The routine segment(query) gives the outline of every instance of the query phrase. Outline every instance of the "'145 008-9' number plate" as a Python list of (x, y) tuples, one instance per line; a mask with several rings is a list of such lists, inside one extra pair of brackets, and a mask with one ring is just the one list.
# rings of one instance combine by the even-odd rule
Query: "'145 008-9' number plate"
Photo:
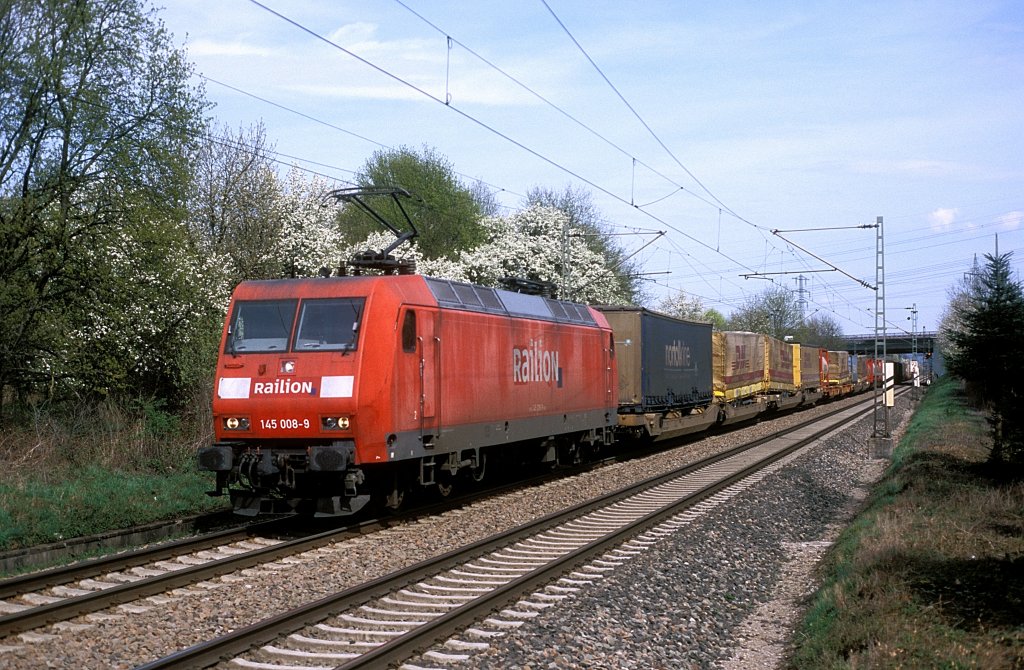
[(309, 419), (286, 419), (261, 419), (260, 424), (262, 429), (273, 430), (279, 429), (286, 430), (292, 430), (302, 428), (307, 429), (311, 426)]

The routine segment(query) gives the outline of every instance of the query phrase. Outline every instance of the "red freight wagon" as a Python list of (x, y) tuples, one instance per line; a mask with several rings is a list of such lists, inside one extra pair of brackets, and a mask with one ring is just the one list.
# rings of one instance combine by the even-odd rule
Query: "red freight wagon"
[[(866, 383), (866, 388), (873, 388), (877, 380), (878, 385), (882, 385), (884, 374), (884, 362), (882, 359), (870, 358), (864, 355), (865, 368), (863, 379)], [(859, 363), (861, 357), (858, 357), (858, 365)]]
[(228, 489), (239, 513), (257, 514), (264, 499), (279, 498), (314, 502), (319, 514), (347, 514), (359, 509), (375, 494), (395, 507), (408, 487), (430, 485), (447, 494), (456, 475), (483, 476), (488, 456), (534, 457), (542, 461), (576, 456), (576, 451), (602, 443), (618, 420), (613, 336), (604, 316), (584, 305), (414, 275), (346, 277), (243, 282), (235, 290), (224, 329), (213, 402), (216, 444), (199, 450), (200, 467), (217, 473), (217, 495)]

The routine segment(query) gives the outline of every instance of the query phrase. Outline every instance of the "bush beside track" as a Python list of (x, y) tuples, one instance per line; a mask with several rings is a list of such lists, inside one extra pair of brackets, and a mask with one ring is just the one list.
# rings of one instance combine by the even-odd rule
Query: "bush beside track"
[(879, 667), (1024, 668), (1024, 540), (1024, 484), (1018, 471), (996, 470), (986, 463), (990, 444), (984, 417), (967, 409), (959, 381), (945, 376), (927, 394), (894, 452), (893, 462), (873, 492), (867, 509), (843, 532), (823, 564), (823, 583), (795, 634), (787, 665), (793, 668), (874, 668)]
[(0, 438), (0, 455), (8, 465), (0, 473), (0, 552), (162, 521), (178, 519), (199, 513), (225, 509), (226, 501), (204, 495), (210, 487), (209, 478), (195, 469), (195, 445), (209, 440), (210, 419), (201, 412), (196, 416), (170, 414), (154, 403), (143, 402), (121, 407), (109, 402), (90, 408), (78, 408), (74, 415), (41, 413), (6, 428)]
[(166, 475), (135, 474), (109, 471), (95, 465), (81, 473), (78, 477), (52, 484), (32, 480), (19, 485), (0, 484), (0, 550), (47, 543), (141, 525), (155, 521), (175, 519), (201, 512), (225, 508), (224, 503), (207, 497), (204, 492), (209, 489), (209, 481), (198, 473), (183, 472)]

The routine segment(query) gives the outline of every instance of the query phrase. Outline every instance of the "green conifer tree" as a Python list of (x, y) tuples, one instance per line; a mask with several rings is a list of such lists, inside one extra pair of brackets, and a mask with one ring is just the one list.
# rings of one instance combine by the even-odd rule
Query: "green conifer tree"
[(958, 351), (949, 366), (952, 372), (974, 386), (982, 400), (989, 407), (993, 444), (990, 461), (1024, 464), (1024, 349), (1024, 290), (1019, 282), (1012, 280), (1011, 253), (985, 256), (986, 263), (978, 280), (978, 289), (963, 317), (961, 328), (951, 333), (951, 339)]

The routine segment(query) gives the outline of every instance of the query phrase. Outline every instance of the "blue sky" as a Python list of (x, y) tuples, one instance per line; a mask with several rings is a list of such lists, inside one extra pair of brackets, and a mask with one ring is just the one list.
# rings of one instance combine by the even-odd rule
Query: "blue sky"
[[(754, 273), (806, 273), (811, 310), (833, 315), (850, 334), (873, 330), (875, 293), (844, 274), (875, 284), (875, 230), (854, 228), (884, 217), (887, 321), (909, 331), (908, 307), (917, 304), (920, 328), (935, 329), (951, 287), (984, 252), (1014, 251), (1014, 268), (1024, 268), (1024, 2), (697, 2), (538, 0), (459, 2), (412, 0), (375, 2), (266, 0), (264, 5), (320, 36), (323, 40), (248, 0), (170, 0), (160, 16), (203, 76), (215, 118), (236, 130), (261, 122), (276, 150), (301, 166), (345, 181), (380, 147), (429, 146), (447, 158), (465, 181), (478, 179), (498, 190), (500, 204), (517, 209), (529, 188), (583, 186), (628, 249), (637, 251), (653, 299), (682, 289), (727, 314), (767, 286), (769, 278), (743, 278)], [(795, 290), (797, 274), (771, 274), (771, 280)], [(841, 269), (841, 274), (798, 248), (788, 240)], [(825, 227), (839, 230), (773, 233)], [(525, 90), (492, 65), (529, 87)]]

